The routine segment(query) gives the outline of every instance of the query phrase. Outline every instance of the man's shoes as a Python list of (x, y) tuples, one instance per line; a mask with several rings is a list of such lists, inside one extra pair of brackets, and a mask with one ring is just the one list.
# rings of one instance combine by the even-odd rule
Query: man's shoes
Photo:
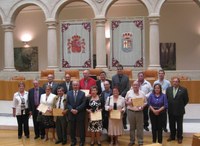
[(44, 139), (46, 137), (43, 135), (41, 135), (41, 139)]
[(167, 141), (169, 142), (175, 140), (175, 138), (168, 138)]
[(22, 137), (23, 136), (18, 136), (18, 139), (21, 139)]
[(178, 139), (178, 144), (182, 144), (182, 139)]
[(76, 144), (76, 142), (73, 142), (72, 141), (71, 146), (75, 146)]
[(38, 139), (39, 137), (37, 134), (34, 138), (34, 139)]
[(149, 128), (148, 127), (144, 127), (145, 130), (148, 131), (149, 131)]
[(62, 145), (64, 145), (68, 142), (64, 141), (63, 140)]
[(63, 141), (58, 140), (54, 143), (57, 144), (58, 144), (62, 142)]
[(128, 146), (132, 146), (136, 143), (129, 143)]
[(167, 133), (169, 131), (165, 128), (163, 128), (163, 131)]
[(81, 142), (79, 146), (84, 146), (84, 143)]

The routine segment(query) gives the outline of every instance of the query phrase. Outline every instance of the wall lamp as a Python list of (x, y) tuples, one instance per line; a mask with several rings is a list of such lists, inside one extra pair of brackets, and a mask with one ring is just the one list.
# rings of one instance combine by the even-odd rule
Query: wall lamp
[(30, 47), (29, 43), (32, 39), (32, 36), (30, 34), (26, 33), (22, 35), (21, 40), (23, 43), (25, 48)]

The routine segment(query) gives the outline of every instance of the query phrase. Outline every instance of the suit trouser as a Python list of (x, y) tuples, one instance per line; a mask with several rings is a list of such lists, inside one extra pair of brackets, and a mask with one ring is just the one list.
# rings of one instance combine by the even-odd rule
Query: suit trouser
[(167, 111), (164, 111), (163, 113), (162, 126), (163, 129), (167, 129)]
[(109, 112), (104, 110), (102, 112), (102, 117), (103, 121), (102, 119), (103, 123), (103, 128), (107, 129), (108, 132), (108, 126), (109, 116)]
[(25, 136), (29, 136), (29, 124), (28, 123), (29, 115), (25, 114), (27, 115), (17, 115), (16, 118), (17, 116), (18, 130), (18, 136), (22, 136), (23, 131), (22, 130), (23, 128)]
[(143, 144), (143, 113), (142, 111), (138, 111), (134, 112), (136, 111), (127, 110), (128, 118), (130, 126), (130, 143), (133, 144), (135, 143), (135, 132), (137, 129), (137, 134), (138, 144)]
[(146, 105), (143, 110), (144, 120), (144, 127), (148, 127), (149, 125), (149, 121), (148, 123), (149, 117), (148, 113), (149, 114), (148, 110), (149, 112), (149, 107), (150, 106)]
[(165, 113), (160, 113), (160, 115), (156, 115), (150, 110), (149, 114), (150, 116), (151, 123), (152, 129), (152, 136), (153, 136), (152, 138), (154, 143), (156, 143), (156, 142), (158, 138), (158, 142), (161, 143), (162, 143), (162, 129), (163, 123), (162, 125), (163, 118)]
[[(169, 120), (170, 134), (171, 139), (175, 139), (176, 133), (177, 130), (177, 139), (181, 139), (183, 138), (182, 134), (183, 136), (183, 115), (176, 116), (169, 114)], [(177, 127), (176, 129), (176, 125), (177, 123)]]
[(85, 142), (85, 119), (83, 120), (77, 120), (76, 118), (72, 120), (70, 120), (70, 131), (71, 141), (72, 143), (76, 143), (77, 142), (76, 139), (76, 134), (77, 124), (79, 126), (78, 129), (79, 129), (80, 137), (80, 142), (83, 143)]
[(66, 142), (67, 140), (67, 123), (66, 116), (59, 116), (57, 117), (56, 118), (56, 131), (59, 142), (60, 141)]
[(44, 136), (45, 134), (45, 130), (44, 126), (42, 122), (38, 122), (37, 119), (37, 115), (38, 117), (39, 111), (37, 110), (35, 110), (32, 116), (33, 116), (33, 120), (34, 128), (35, 136), (41, 136), (39, 135)]

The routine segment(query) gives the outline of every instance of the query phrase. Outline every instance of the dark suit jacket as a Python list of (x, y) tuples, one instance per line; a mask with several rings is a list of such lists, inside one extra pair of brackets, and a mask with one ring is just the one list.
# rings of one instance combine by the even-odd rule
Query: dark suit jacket
[[(63, 82), (58, 85), (64, 88), (65, 95), (66, 93), (67, 95), (68, 90), (67, 89), (66, 82)], [(70, 81), (69, 89), (70, 90), (68, 91), (73, 90), (72, 85), (72, 81)]]
[[(98, 94), (99, 96), (102, 92), (101, 85), (101, 80), (97, 80), (99, 81), (96, 81), (96, 85), (98, 88)], [(112, 84), (111, 80), (106, 79), (106, 82), (107, 80), (110, 84), (110, 88), (112, 89)]]
[[(73, 90), (72, 90), (68, 92), (67, 95), (67, 102), (68, 116), (69, 120), (85, 120), (86, 102), (85, 92), (84, 94), (84, 92), (79, 90), (76, 98), (76, 103), (75, 101)], [(78, 110), (78, 113), (75, 115), (72, 113), (71, 112), (72, 109), (74, 109)]]
[(120, 95), (124, 97), (125, 97), (128, 90), (130, 89), (129, 84), (129, 80), (128, 76), (124, 75), (122, 75), (121, 82), (120, 82), (118, 74), (117, 74), (113, 76), (112, 79), (112, 87), (115, 88), (113, 87), (118, 87), (119, 89)]
[[(34, 93), (35, 89), (33, 88), (31, 88), (28, 92), (28, 97), (29, 111), (32, 111), (30, 112), (34, 113), (37, 107), (35, 107), (34, 97)], [(45, 92), (43, 88), (39, 87), (39, 102), (40, 100), (41, 93), (42, 94), (46, 93)]]
[[(53, 81), (52, 88), (52, 93), (56, 95), (57, 95), (57, 93), (58, 83), (54, 82)], [(45, 90), (47, 85), (48, 85), (48, 82), (43, 85), (43, 89)]]
[(188, 103), (189, 99), (187, 89), (183, 87), (179, 86), (179, 88), (174, 99), (173, 94), (173, 87), (168, 87), (166, 91), (166, 95), (168, 100), (168, 113), (175, 116), (181, 116), (185, 114), (185, 105)]

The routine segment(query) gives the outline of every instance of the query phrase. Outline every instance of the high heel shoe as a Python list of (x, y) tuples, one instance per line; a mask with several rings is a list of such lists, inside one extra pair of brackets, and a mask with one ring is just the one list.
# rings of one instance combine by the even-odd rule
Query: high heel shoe
[(93, 143), (91, 142), (90, 146), (94, 146), (94, 141)]
[(101, 142), (97, 142), (97, 145), (100, 146), (101, 146)]

